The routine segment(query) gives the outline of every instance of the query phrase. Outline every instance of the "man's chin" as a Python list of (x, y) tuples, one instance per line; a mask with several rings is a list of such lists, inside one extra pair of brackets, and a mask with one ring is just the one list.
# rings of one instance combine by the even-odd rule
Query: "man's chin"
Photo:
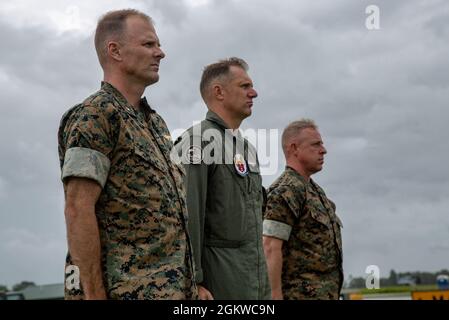
[(251, 116), (251, 112), (247, 113), (244, 113), (241, 115), (241, 119), (242, 121), (247, 118)]
[(157, 73), (156, 75), (152, 75), (152, 76), (147, 78), (146, 81), (146, 85), (149, 86), (159, 81), (159, 76)]

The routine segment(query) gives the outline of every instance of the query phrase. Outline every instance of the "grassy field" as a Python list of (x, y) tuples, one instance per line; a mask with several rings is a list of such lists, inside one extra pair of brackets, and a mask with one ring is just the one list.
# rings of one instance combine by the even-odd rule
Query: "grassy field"
[(420, 291), (431, 291), (438, 290), (438, 289), (437, 285), (417, 285), (415, 286), (394, 286), (386, 287), (378, 289), (362, 289), (361, 288), (360, 293), (365, 295), (368, 294), (391, 293), (399, 293), (403, 292)]

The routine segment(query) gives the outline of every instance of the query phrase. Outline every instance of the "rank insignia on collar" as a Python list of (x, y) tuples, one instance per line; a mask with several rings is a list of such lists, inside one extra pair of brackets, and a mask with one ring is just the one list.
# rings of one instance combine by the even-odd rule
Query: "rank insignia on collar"
[(247, 175), (248, 173), (248, 169), (247, 164), (244, 158), (241, 154), (236, 154), (234, 157), (234, 166), (238, 174), (243, 177)]

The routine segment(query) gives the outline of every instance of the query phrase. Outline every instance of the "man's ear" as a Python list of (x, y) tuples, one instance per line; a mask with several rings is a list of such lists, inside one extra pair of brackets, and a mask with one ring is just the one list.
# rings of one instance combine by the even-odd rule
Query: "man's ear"
[(293, 142), (289, 144), (287, 148), (289, 154), (294, 155), (296, 155), (299, 146), (298, 145), (296, 142)]
[(212, 92), (213, 96), (218, 100), (221, 101), (224, 99), (224, 88), (219, 84), (214, 84), (212, 88)]
[(107, 47), (108, 55), (113, 59), (117, 61), (121, 61), (123, 60), (121, 54), (121, 48), (119, 43), (114, 41), (110, 41), (109, 43), (108, 41)]

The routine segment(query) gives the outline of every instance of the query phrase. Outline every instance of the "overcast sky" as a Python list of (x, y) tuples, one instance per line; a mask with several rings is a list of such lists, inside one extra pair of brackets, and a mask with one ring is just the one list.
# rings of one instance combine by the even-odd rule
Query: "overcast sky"
[[(367, 265), (378, 265), (382, 276), (388, 276), (390, 269), (398, 271), (435, 271), (449, 267), (449, 162), (449, 2), (444, 0), (376, 0), (314, 1), (230, 0), (214, 1), (202, 0), (106, 1), (17, 0), (0, 2), (0, 188), (0, 283), (10, 286), (23, 280), (33, 281), (38, 284), (61, 283), (63, 279), (66, 238), (63, 208), (63, 196), (57, 150), (57, 131), (62, 113), (98, 89), (102, 76), (93, 47), (93, 34), (98, 16), (109, 10), (129, 7), (139, 9), (153, 17), (166, 57), (160, 66), (160, 81), (145, 92), (150, 103), (165, 119), (172, 131), (188, 127), (204, 118), (206, 110), (198, 91), (202, 67), (221, 58), (236, 56), (246, 59), (259, 97), (255, 101), (252, 117), (245, 121), (242, 128), (282, 130), (290, 121), (306, 116), (317, 121), (328, 151), (324, 170), (314, 177), (336, 204), (338, 214), (343, 221), (344, 267), (346, 276), (363, 276)], [(372, 3), (380, 8), (380, 30), (367, 30), (365, 8)], [(285, 163), (279, 151), (276, 173), (263, 176), (267, 187), (281, 172)]]

